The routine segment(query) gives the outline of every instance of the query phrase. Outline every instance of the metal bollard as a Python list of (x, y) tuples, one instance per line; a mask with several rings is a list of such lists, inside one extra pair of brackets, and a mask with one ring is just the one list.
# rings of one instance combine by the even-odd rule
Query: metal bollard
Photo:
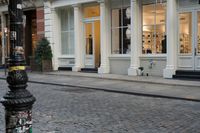
[(0, 102), (4, 105), (5, 109), (6, 131), (6, 133), (32, 133), (32, 106), (36, 100), (34, 96), (27, 90), (26, 90), (28, 79), (28, 77), (25, 68), (26, 63), (25, 62), (24, 55), (22, 34), (23, 30), (22, 7), (22, 0), (9, 0), (9, 4), (10, 26), (10, 57), (8, 69), (7, 83), (9, 84), (8, 86), (10, 90), (6, 94), (2, 99)]

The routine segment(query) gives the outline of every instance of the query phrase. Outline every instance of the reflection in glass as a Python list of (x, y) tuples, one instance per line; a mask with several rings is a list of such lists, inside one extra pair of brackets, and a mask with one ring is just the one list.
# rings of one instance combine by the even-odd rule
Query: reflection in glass
[(192, 27), (192, 18), (191, 20), (192, 14), (188, 12), (189, 13), (180, 13), (179, 16), (179, 52), (182, 54), (187, 54), (192, 53), (192, 41), (191, 36), (192, 38), (192, 31), (191, 33)]

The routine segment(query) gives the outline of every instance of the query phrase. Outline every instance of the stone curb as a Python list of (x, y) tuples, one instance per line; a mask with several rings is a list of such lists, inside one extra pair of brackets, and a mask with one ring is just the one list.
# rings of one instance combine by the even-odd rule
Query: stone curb
[[(79, 85), (68, 84), (58, 83), (44, 82), (31, 80), (27, 82), (32, 83), (41, 84), (60, 86), (75, 87), (77, 87), (87, 89), (93, 90), (102, 91), (113, 93), (125, 94), (139, 96), (149, 97), (158, 98), (164, 98), (168, 99), (181, 100), (187, 101), (200, 102), (200, 99), (179, 97), (173, 96), (164, 95), (156, 94), (148, 93), (128, 91), (121, 91), (109, 88), (106, 89), (98, 87), (91, 86)], [(1, 80), (5, 80), (7, 78), (4, 78), (0, 77)]]
[(45, 75), (49, 75), (64, 76), (79, 77), (93, 78), (100, 79), (115, 80), (120, 81), (135, 82), (142, 83), (157, 84), (164, 85), (179, 86), (194, 87), (200, 87), (200, 82), (199, 80), (199, 84), (190, 84), (184, 83), (186, 84), (175, 82), (177, 83), (170, 83), (162, 82), (150, 81), (144, 80), (128, 79), (113, 78), (107, 77), (101, 77), (95, 76), (79, 75), (75, 75), (67, 74), (69, 75), (65, 74), (56, 74), (46, 73), (42, 73)]

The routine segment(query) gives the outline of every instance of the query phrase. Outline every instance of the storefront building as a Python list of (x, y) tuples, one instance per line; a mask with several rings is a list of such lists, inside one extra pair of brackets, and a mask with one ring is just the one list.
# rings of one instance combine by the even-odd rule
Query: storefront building
[(57, 70), (60, 68), (72, 68), (72, 71), (80, 71), (84, 68), (93, 69), (98, 69), (98, 73), (109, 73), (131, 75), (135, 76), (141, 74), (140, 68), (144, 68), (144, 74), (155, 76), (162, 76), (165, 78), (172, 78), (177, 70), (183, 70), (200, 71), (200, 7), (199, 0), (65, 0), (52, 0), (44, 2), (45, 22), (45, 35), (51, 43), (53, 51), (53, 61), (54, 69)]
[[(28, 66), (30, 62), (30, 56), (32, 56), (34, 55), (34, 51), (36, 47), (37, 40), (38, 40), (43, 37), (44, 37), (44, 10), (43, 1), (39, 0), (37, 0), (33, 2), (29, 0), (24, 0), (23, 3), (23, 7), (24, 31), (24, 38), (23, 43), (24, 41), (25, 56), (27, 64)], [(4, 65), (5, 63), (5, 58), (8, 57), (9, 57), (9, 51), (10, 46), (9, 41), (9, 31), (8, 7), (8, 0), (0, 0), (0, 26), (1, 24), (0, 31), (0, 40), (1, 38), (0, 45), (0, 65)]]

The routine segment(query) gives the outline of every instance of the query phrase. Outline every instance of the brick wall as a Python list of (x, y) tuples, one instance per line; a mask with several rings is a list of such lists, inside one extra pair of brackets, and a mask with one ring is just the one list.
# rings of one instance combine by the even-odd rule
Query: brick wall
[(43, 36), (44, 38), (44, 7), (40, 7), (36, 9), (36, 13), (37, 25), (37, 40), (40, 40)]

